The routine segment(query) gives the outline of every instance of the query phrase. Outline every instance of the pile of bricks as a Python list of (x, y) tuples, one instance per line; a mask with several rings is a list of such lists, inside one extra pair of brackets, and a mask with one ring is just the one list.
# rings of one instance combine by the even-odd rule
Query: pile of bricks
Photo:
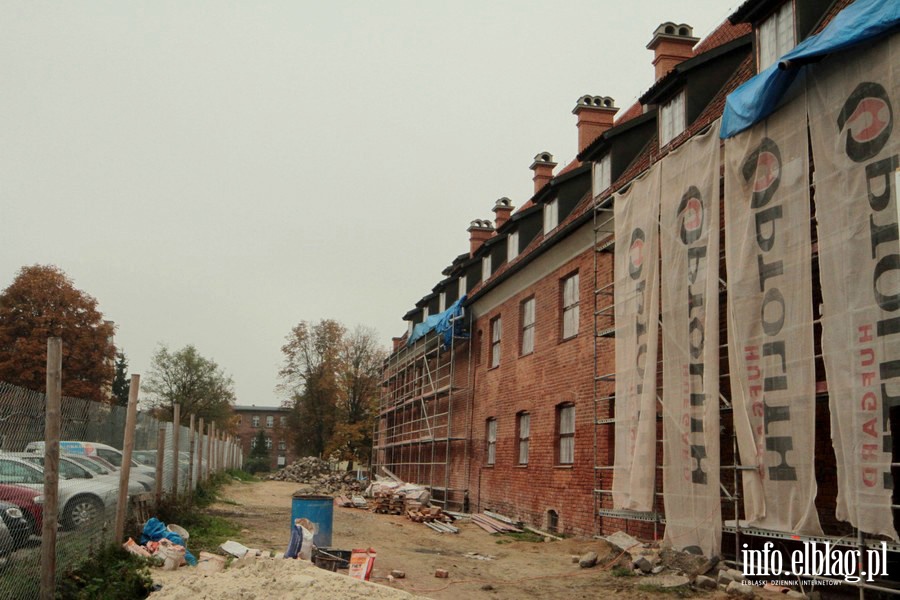
[(405, 502), (405, 496), (401, 494), (393, 494), (377, 493), (373, 500), (374, 507), (373, 512), (380, 514), (388, 514), (401, 515), (405, 513), (406, 509)]

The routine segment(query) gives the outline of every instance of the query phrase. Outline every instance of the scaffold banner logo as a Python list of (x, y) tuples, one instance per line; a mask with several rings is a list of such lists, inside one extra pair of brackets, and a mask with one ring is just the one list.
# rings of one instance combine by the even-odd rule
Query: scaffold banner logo
[(638, 228), (632, 232), (632, 240), (629, 253), (630, 263), (629, 274), (632, 279), (637, 279), (641, 274), (643, 262), (644, 244), (645, 235), (642, 229)]
[(817, 227), (823, 303), (822, 330), (822, 351), (827, 381), (837, 476), (836, 516), (864, 532), (898, 539), (891, 507), (893, 502), (891, 410), (900, 404), (900, 235), (898, 231), (897, 187), (900, 183), (900, 137), (893, 125), (893, 106), (900, 101), (900, 45), (884, 41), (864, 51), (847, 52), (810, 70), (808, 95), (810, 135), (815, 166)]

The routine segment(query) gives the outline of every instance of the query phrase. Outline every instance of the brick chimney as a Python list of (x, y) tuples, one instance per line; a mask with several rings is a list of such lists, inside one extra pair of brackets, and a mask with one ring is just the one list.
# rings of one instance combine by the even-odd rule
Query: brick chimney
[(392, 347), (395, 352), (401, 348), (405, 344), (406, 336), (401, 336), (399, 337), (392, 337)]
[(470, 234), (470, 256), (474, 256), (476, 252), (485, 241), (492, 237), (494, 230), (490, 220), (475, 219), (471, 222), (470, 226), (467, 230)]
[(549, 182), (553, 176), (553, 169), (558, 165), (553, 160), (553, 155), (545, 151), (536, 155), (532, 164), (529, 168), (534, 171), (533, 182), (534, 180), (534, 192), (535, 194)]
[(679, 25), (671, 22), (666, 22), (657, 27), (651, 40), (647, 47), (655, 53), (653, 64), (655, 68), (655, 79), (659, 80), (678, 64), (693, 56), (693, 47), (700, 39), (693, 37), (692, 27), (684, 23)]
[(580, 154), (588, 145), (613, 125), (615, 113), (619, 110), (614, 105), (614, 99), (607, 97), (584, 95), (578, 99), (577, 103), (572, 112), (577, 117), (578, 139), (578, 150)]
[(494, 226), (496, 230), (499, 230), (505, 222), (507, 222), (511, 214), (514, 207), (513, 206), (510, 199), (506, 197), (502, 197), (496, 201), (493, 209), (492, 209), (495, 214)]

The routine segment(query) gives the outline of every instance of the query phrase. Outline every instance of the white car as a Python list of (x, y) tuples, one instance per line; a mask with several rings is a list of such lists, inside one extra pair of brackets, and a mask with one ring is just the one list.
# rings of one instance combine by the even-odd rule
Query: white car
[[(102, 519), (106, 510), (115, 506), (119, 487), (103, 480), (68, 478), (63, 474), (61, 466), (59, 488), (59, 516), (63, 525), (72, 529), (82, 527), (93, 521)], [(43, 491), (44, 477), (42, 468), (24, 459), (8, 455), (0, 455), (0, 483), (23, 486), (38, 491)]]
[[(60, 476), (69, 479), (95, 479), (113, 485), (118, 491), (119, 481), (119, 476), (117, 472), (106, 470), (97, 465), (95, 469), (90, 466), (94, 462), (84, 457), (60, 455), (59, 471)], [(29, 453), (16, 453), (15, 455), (43, 469), (44, 461), (44, 455)], [(144, 493), (147, 489), (137, 480), (129, 479), (128, 494), (133, 495)]]
[[(121, 451), (111, 446), (100, 443), (77, 441), (60, 441), (60, 452), (64, 455), (70, 455), (97, 456), (112, 464), (117, 469), (121, 467), (124, 458)], [(155, 488), (155, 469), (142, 464), (132, 459), (130, 471), (130, 479), (139, 481), (149, 492)], [(43, 454), (45, 446), (43, 440), (26, 444), (25, 452), (30, 453)]]

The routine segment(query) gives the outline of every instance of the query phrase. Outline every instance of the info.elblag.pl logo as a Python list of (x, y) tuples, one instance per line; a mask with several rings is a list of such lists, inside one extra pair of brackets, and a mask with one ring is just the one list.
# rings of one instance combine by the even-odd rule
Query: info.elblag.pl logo
[(803, 542), (803, 548), (790, 551), (775, 550), (773, 542), (766, 542), (761, 550), (750, 550), (747, 544), (743, 544), (741, 553), (743, 574), (748, 577), (757, 576), (816, 577), (842, 578), (849, 583), (857, 583), (863, 578), (868, 582), (873, 582), (875, 577), (887, 577), (887, 545), (883, 541), (880, 548), (868, 548), (863, 556), (859, 548), (843, 549), (832, 546), (830, 542)]

